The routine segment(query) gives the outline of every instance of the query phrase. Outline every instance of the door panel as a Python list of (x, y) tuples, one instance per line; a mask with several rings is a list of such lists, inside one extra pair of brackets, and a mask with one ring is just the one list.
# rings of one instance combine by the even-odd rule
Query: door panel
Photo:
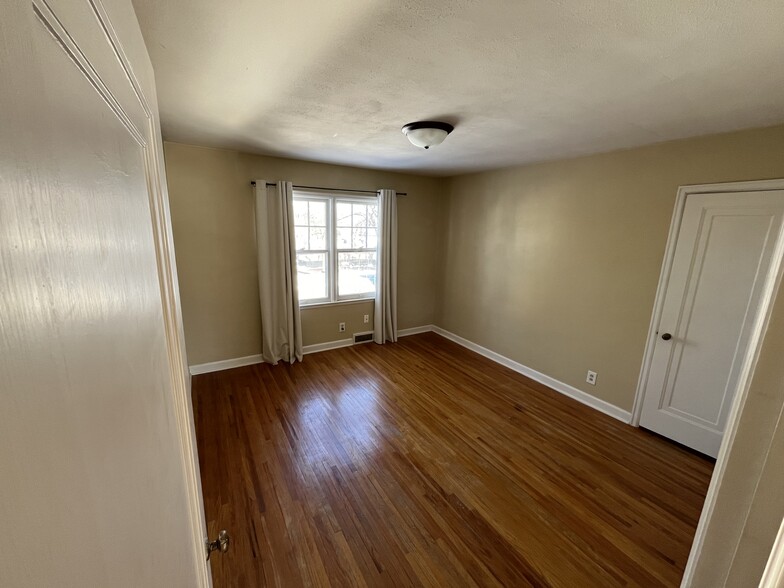
[(90, 1), (56, 2), (56, 13), (44, 1), (6, 4), (0, 25), (2, 83), (0, 118), (0, 187), (0, 252), (0, 387), (3, 403), (0, 419), (0, 520), (6, 541), (0, 552), (0, 586), (203, 586), (193, 524), (173, 383), (177, 378), (165, 324), (150, 188), (159, 180), (149, 163), (157, 129), (143, 109)]
[[(739, 378), (764, 286), (769, 275), (784, 216), (784, 192), (769, 191), (756, 193), (708, 194), (691, 195), (686, 202), (664, 304), (642, 411), (641, 425), (715, 457), (718, 451)], [(666, 332), (673, 336), (668, 340), (661, 338)]]
[(42, 15), (42, 19), (65, 47), (79, 67), (89, 70), (86, 74), (91, 83), (96, 84), (107, 102), (114, 108), (122, 109), (125, 115), (144, 136), (144, 129), (147, 123), (147, 115), (127, 75), (118, 59), (115, 48), (108, 42), (106, 27), (111, 27), (111, 21), (97, 19), (96, 8), (101, 4), (96, 0), (94, 4), (87, 0), (34, 0), (34, 10)]
[[(758, 300), (759, 270), (766, 267), (771, 253), (765, 246), (775, 219), (773, 215), (749, 211), (748, 215), (726, 210), (710, 210), (704, 215), (701, 230), (706, 235), (700, 242), (684, 304), (683, 328), (678, 330), (678, 335), (670, 346), (672, 353), (665, 406), (670, 410), (700, 422), (708, 428), (720, 432), (723, 428), (728, 409), (728, 400), (734, 380), (725, 370), (715, 367), (736, 365), (739, 353), (745, 351), (740, 341)], [(701, 388), (717, 391), (715, 395), (704, 397), (692, 391)], [(707, 341), (710, 345), (698, 345), (699, 341)]]

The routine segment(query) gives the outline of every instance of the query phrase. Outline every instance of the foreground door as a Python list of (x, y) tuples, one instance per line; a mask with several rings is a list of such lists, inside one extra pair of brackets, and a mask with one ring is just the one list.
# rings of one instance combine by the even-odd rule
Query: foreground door
[(208, 582), (199, 533), (200, 517), (194, 496), (192, 456), (188, 456), (186, 410), (177, 330), (176, 295), (169, 281), (173, 264), (168, 263), (165, 198), (161, 198), (160, 143), (152, 73), (129, 0), (57, 0), (4, 1), (0, 23), (0, 493), (0, 586), (200, 586)]
[(692, 194), (687, 198), (666, 293), (643, 404), (641, 425), (713, 457), (717, 455), (739, 379), (741, 367), (749, 347), (750, 334), (760, 308), (761, 298), (781, 236), (784, 213), (784, 190), (723, 194)]

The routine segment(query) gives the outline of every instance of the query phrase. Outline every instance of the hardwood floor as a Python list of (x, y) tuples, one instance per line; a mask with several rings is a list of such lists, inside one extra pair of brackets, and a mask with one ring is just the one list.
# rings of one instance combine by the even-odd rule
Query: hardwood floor
[(430, 332), (383, 346), (369, 344), (309, 355), (301, 365), (258, 365), (193, 377), (193, 393), (204, 498), (210, 538), (226, 527), (234, 541), (230, 553), (211, 559), (215, 586), (570, 586), (677, 586), (684, 567), (713, 466), (711, 462), (655, 436), (612, 419)]

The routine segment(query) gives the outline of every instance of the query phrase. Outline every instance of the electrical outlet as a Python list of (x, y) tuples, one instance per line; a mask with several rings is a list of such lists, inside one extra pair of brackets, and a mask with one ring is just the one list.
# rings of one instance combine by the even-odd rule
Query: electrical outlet
[(340, 322), (339, 325), (339, 332), (345, 332), (346, 330), (346, 323), (344, 322)]
[(586, 382), (590, 384), (591, 385), (595, 385), (596, 383), (597, 377), (597, 373), (589, 370), (586, 377)]
[(369, 314), (365, 314), (364, 317), (364, 323), (367, 324), (369, 323)]

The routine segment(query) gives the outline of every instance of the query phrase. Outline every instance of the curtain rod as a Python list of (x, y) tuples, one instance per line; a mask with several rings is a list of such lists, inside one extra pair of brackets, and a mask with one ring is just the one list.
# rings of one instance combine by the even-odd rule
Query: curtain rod
[[(343, 189), (339, 189), (320, 187), (312, 186), (294, 185), (293, 188), (306, 189), (322, 190), (326, 191), (345, 192), (363, 193), (372, 194), (377, 194), (377, 191), (363, 190)], [(407, 196), (407, 192), (397, 192), (396, 195), (401, 196)], [(271, 182), (269, 182), (265, 185), (270, 186), (275, 186), (278, 184)], [(256, 181), (251, 181), (250, 184), (255, 187)]]

